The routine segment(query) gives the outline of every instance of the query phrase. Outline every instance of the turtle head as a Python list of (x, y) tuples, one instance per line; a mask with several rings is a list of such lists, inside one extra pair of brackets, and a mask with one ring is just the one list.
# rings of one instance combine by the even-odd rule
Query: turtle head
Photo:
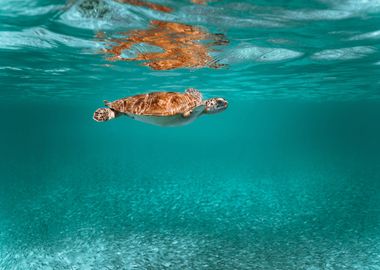
[(205, 101), (205, 106), (204, 113), (207, 114), (212, 114), (221, 112), (225, 110), (228, 106), (228, 101), (223, 98), (211, 98)]
[(109, 108), (99, 108), (94, 112), (93, 119), (98, 122), (104, 122), (112, 119), (116, 117), (117, 117), (117, 113), (113, 110)]

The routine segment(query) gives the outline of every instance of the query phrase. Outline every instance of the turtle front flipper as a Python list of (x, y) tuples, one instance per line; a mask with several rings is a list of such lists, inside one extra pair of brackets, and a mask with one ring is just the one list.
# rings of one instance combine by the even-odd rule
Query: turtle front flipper
[(191, 110), (187, 111), (182, 114), (182, 117), (187, 118), (189, 118), (191, 116), (193, 118), (195, 118), (201, 115), (204, 111), (205, 107), (204, 105), (199, 105), (201, 106), (198, 106)]
[(190, 111), (187, 111), (181, 115), (185, 118), (191, 117), (190, 116), (192, 112), (192, 110), (188, 110)]
[(196, 89), (192, 88), (187, 88), (189, 89), (186, 89), (185, 93), (186, 93), (192, 96), (197, 102), (199, 104), (201, 103), (203, 98), (201, 93)]

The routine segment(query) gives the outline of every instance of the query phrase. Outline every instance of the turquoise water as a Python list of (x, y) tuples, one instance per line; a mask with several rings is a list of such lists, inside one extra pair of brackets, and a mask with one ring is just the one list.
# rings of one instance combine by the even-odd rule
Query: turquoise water
[[(105, 0), (90, 10), (81, 9), (81, 1), (68, 3), (56, 0), (21, 1), (0, 0), (0, 113), (2, 121), (0, 139), (0, 269), (280, 269), (380, 269), (380, 88), (380, 0), (253, 1), (211, 1), (206, 5), (196, 5), (187, 0), (155, 1), (173, 8), (172, 14)], [(169, 70), (153, 70), (138, 61), (108, 61), (101, 51), (109, 45), (95, 36), (102, 31), (113, 37), (130, 30), (147, 28), (150, 20), (172, 21), (200, 27), (205, 31), (224, 34), (230, 43), (218, 46), (210, 53), (223, 68), (181, 68)], [(223, 113), (202, 117), (188, 126), (173, 128), (157, 127), (122, 118), (105, 123), (92, 121), (92, 112), (102, 105), (102, 101), (150, 91), (182, 91), (189, 87), (200, 89), (206, 98), (220, 96), (229, 100), (229, 108)], [(150, 51), (149, 45), (141, 44), (138, 50)]]

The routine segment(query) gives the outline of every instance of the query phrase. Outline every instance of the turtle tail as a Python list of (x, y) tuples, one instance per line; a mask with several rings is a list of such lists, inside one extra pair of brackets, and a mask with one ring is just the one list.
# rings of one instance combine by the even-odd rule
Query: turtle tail
[(99, 108), (94, 112), (93, 119), (98, 122), (104, 122), (113, 119), (117, 116), (117, 113), (113, 110), (109, 108)]

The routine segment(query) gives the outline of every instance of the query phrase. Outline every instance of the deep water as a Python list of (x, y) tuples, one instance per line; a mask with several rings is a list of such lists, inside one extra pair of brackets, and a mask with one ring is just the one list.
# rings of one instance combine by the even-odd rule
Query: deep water
[[(21, 1), (0, 0), (0, 109), (1, 121), (0, 144), (0, 270), (79, 269), (308, 269), (344, 269), (373, 270), (380, 266), (380, 36), (380, 1), (352, 0), (278, 1), (211, 1), (206, 5), (196, 5), (188, 1), (154, 1), (174, 8), (172, 14), (105, 0), (98, 7), (85, 12), (80, 7), (81, 1), (68, 3), (56, 0)], [(108, 61), (102, 50), (108, 45), (96, 37), (99, 32), (117, 36), (121, 32), (147, 28), (150, 20), (162, 20), (202, 27), (211, 33), (223, 33), (230, 42), (218, 46), (210, 53), (223, 68), (181, 68), (169, 70), (153, 70), (138, 61)], [(123, 118), (99, 124), (92, 119), (93, 111), (102, 105), (103, 101), (151, 91), (183, 91), (189, 87), (198, 88), (206, 98), (220, 96), (229, 100), (229, 107), (224, 113), (204, 116), (187, 126), (170, 128), (158, 127)], [(142, 43), (139, 50), (150, 51), (150, 47)]]

